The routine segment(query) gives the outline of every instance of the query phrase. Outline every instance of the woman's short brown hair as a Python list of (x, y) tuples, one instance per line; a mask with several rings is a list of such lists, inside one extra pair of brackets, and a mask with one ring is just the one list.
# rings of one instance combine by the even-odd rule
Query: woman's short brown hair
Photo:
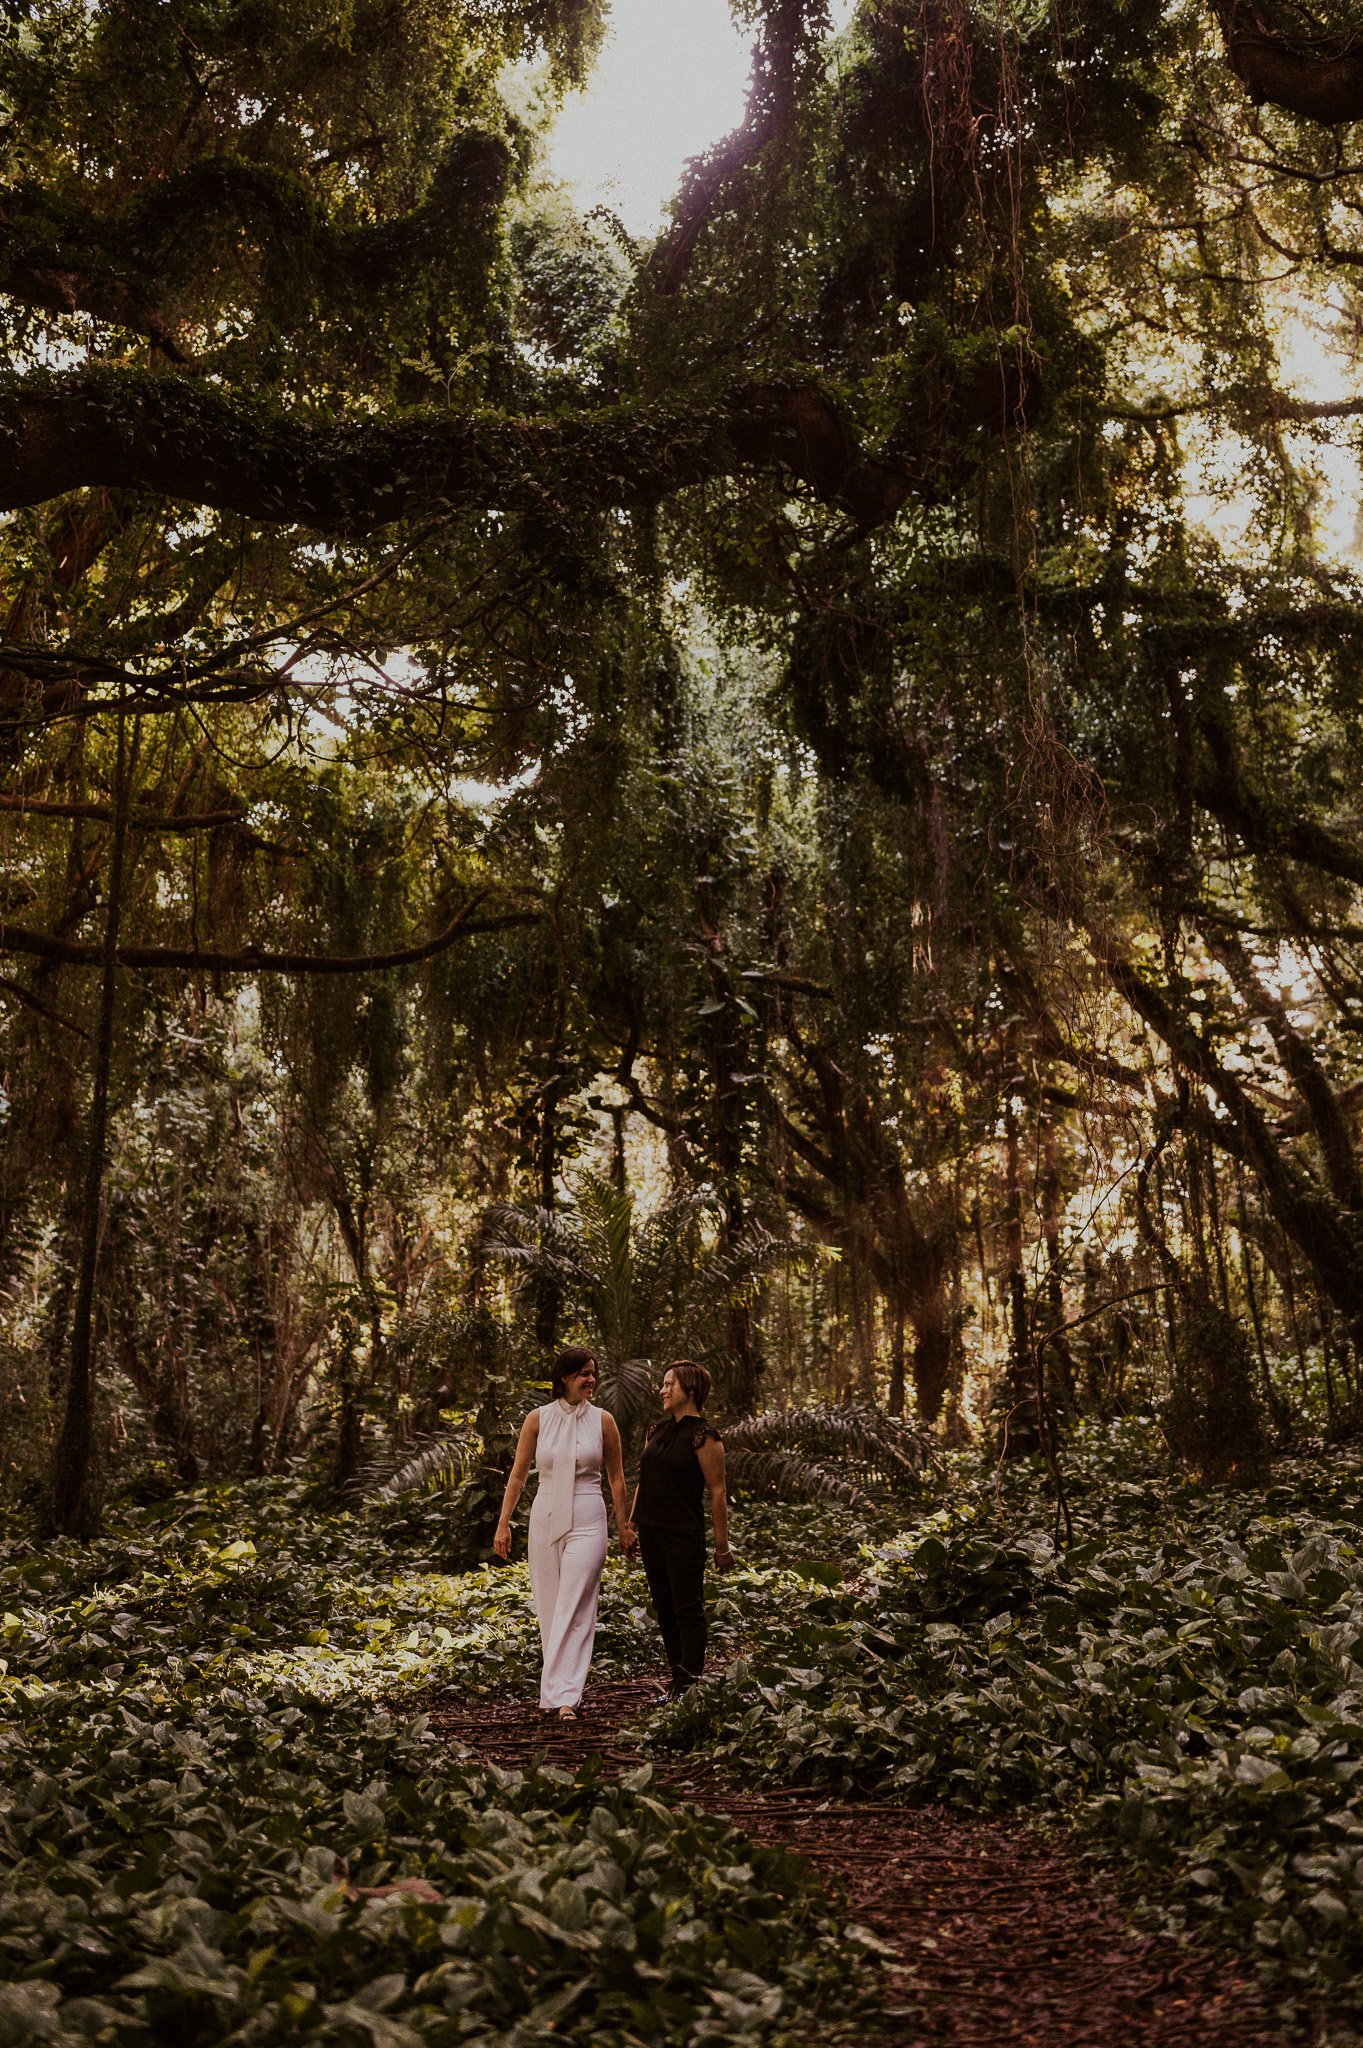
[(712, 1385), (712, 1376), (705, 1367), (690, 1360), (674, 1360), (669, 1369), (682, 1386), (689, 1399), (693, 1402), (698, 1410), (703, 1410)]
[(570, 1347), (560, 1350), (555, 1356), (551, 1370), (551, 1398), (562, 1398), (565, 1393), (565, 1382), (597, 1364), (595, 1354), (587, 1347)]

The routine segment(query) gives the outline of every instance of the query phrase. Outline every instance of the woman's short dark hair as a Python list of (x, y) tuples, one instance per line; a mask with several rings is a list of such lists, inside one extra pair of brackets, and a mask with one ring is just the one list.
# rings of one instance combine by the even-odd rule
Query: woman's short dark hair
[(560, 1350), (555, 1356), (551, 1370), (551, 1398), (564, 1398), (566, 1381), (577, 1376), (589, 1368), (594, 1368), (597, 1362), (594, 1353), (587, 1347), (571, 1347)]
[(690, 1360), (674, 1360), (669, 1369), (683, 1388), (687, 1396), (695, 1405), (698, 1410), (703, 1410), (712, 1385), (712, 1376), (705, 1367)]

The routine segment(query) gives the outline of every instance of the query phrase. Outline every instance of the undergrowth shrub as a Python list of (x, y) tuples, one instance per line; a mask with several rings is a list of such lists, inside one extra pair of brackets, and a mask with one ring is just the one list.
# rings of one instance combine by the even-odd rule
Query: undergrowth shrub
[[(787, 1857), (742, 1845), (719, 1823), (670, 1810), (649, 1795), (646, 1767), (625, 1784), (501, 1774), (441, 1753), (421, 1721), (404, 1725), (355, 1701), (331, 1708), (230, 1697), (184, 1712), (143, 1690), (86, 1697), (78, 1719), (62, 1690), (26, 1700), (0, 1733), (10, 1787), (0, 1818), (0, 1960), (13, 1983), (0, 1993), (0, 2029), (59, 2044), (128, 2039), (374, 2041), (384, 2048), (508, 2038), (631, 2044), (640, 2032), (693, 2043), (769, 2040), (805, 2005), (831, 2019), (830, 1999), (856, 1994), (857, 1950), (826, 1912), (806, 1872)], [(420, 1877), (430, 1892), (372, 1896), (401, 1876)]]
[(1244, 1327), (1213, 1300), (1197, 1299), (1181, 1302), (1178, 1314), (1179, 1337), (1173, 1380), (1163, 1418), (1166, 1437), (1176, 1457), (1204, 1484), (1255, 1483), (1264, 1476), (1269, 1456), (1269, 1435), (1256, 1391), (1254, 1370)]

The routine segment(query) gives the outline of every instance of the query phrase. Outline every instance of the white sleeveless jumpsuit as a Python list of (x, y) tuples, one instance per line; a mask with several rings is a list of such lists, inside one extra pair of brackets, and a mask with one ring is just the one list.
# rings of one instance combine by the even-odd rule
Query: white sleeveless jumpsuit
[(545, 1710), (579, 1705), (592, 1656), (600, 1583), (607, 1550), (607, 1517), (601, 1490), (602, 1414), (588, 1401), (574, 1405), (558, 1398), (540, 1408), (536, 1469), (540, 1480), (529, 1523), (529, 1567), (533, 1602), (539, 1622), (543, 1655), (540, 1704)]

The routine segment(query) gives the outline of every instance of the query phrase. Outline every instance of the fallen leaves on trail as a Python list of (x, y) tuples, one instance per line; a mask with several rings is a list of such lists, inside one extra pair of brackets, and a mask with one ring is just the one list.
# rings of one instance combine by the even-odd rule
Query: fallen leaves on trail
[(1078, 2048), (1290, 2048), (1311, 2033), (1225, 1955), (1139, 1931), (1061, 1848), (1023, 1825), (973, 1819), (938, 1807), (913, 1809), (819, 1793), (815, 1788), (736, 1789), (701, 1756), (640, 1763), (653, 1684), (591, 1686), (576, 1739), (545, 1722), (526, 1701), (504, 1700), (478, 1709), (433, 1703), (430, 1719), (437, 1732), (506, 1768), (612, 1774), (724, 1818), (746, 1838), (796, 1851), (845, 1893), (858, 1933), (882, 1959), (884, 1992), (879, 2038), (928, 2048)]
[(446, 1895), (425, 1880), (414, 1877), (400, 1877), (387, 1884), (366, 1886), (350, 1884), (348, 1867), (342, 1859), (336, 1858), (334, 1872), (337, 1879), (345, 1884), (347, 1899), (369, 1898), (380, 1899), (397, 1896), (409, 1896), (424, 1904), (440, 1905), (445, 1903)]

